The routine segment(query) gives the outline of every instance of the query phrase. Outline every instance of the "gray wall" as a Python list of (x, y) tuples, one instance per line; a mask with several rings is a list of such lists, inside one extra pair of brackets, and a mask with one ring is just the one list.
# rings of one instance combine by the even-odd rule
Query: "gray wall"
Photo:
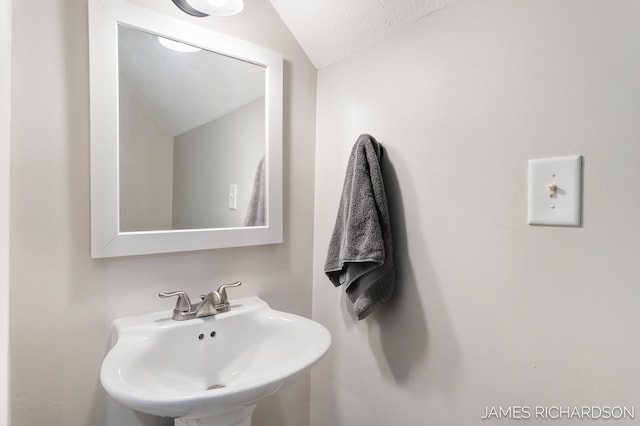
[(139, 231), (172, 229), (172, 220), (174, 145), (174, 137), (163, 128), (137, 101), (126, 88), (120, 87), (119, 94), (119, 151), (120, 231)]
[(0, 425), (5, 425), (8, 417), (8, 362), (9, 298), (9, 258), (10, 240), (9, 236), (10, 226), (9, 214), (10, 194), (10, 87), (11, 56), (10, 52), (11, 28), (9, 16), (10, 12), (10, 5), (8, 0), (0, 0), (0, 28), (2, 28), (2, 35), (0, 39), (0, 94), (0, 145)]
[[(640, 56), (640, 3), (631, 1), (571, 0), (461, 0), (398, 34), (318, 72), (318, 87), (313, 309), (315, 319), (328, 326), (334, 338), (332, 350), (312, 374), (312, 426), (350, 426), (511, 424), (509, 420), (480, 421), (487, 406), (617, 405), (638, 408), (640, 367), (638, 362), (640, 201)], [(342, 288), (334, 288), (321, 271), (337, 210), (348, 154), (359, 133), (372, 133), (388, 150), (384, 170), (392, 218), (398, 273), (398, 291), (390, 303), (362, 322), (356, 322), (347, 306)], [(527, 225), (527, 159), (572, 154), (584, 154), (584, 226), (580, 228), (534, 227)], [(565, 419), (552, 424), (575, 424)]]
[[(224, 116), (175, 137), (174, 141), (173, 170), (173, 228), (241, 227), (244, 225), (257, 167), (260, 161), (265, 155), (265, 97), (260, 98)], [(237, 210), (229, 209), (228, 197), (230, 184), (237, 184)]]
[[(174, 301), (157, 299), (157, 292), (183, 289), (196, 296), (220, 283), (241, 279), (244, 284), (232, 296), (259, 295), (275, 308), (310, 316), (311, 285), (316, 71), (266, 0), (247, 1), (244, 12), (236, 17), (201, 19), (187, 17), (169, 1), (135, 1), (283, 53), (285, 58), (284, 129), (284, 244), (257, 247), (96, 260), (90, 259), (89, 164), (89, 98), (87, 0), (13, 1), (13, 49), (11, 176), (11, 379), (10, 403), (14, 426), (55, 425), (78, 426), (113, 426), (162, 425), (162, 421), (134, 413), (107, 398), (98, 380), (99, 367), (108, 347), (111, 321), (119, 317), (172, 308)], [(309, 382), (308, 378), (258, 406), (253, 425), (295, 426), (309, 423)]]

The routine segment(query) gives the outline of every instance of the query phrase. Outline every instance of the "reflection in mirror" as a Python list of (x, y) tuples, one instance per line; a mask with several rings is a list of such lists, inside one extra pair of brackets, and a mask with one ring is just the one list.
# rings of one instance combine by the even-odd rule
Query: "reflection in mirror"
[(266, 149), (265, 126), (265, 67), (167, 39), (148, 32), (118, 24), (119, 107), (119, 176), (120, 232), (129, 232), (179, 229), (228, 228), (265, 225), (266, 183), (264, 174)]

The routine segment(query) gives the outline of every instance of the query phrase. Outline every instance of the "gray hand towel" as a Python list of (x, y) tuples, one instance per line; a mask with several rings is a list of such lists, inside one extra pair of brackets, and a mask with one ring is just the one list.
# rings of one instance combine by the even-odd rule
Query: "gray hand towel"
[(259, 163), (255, 174), (252, 192), (247, 211), (244, 223), (245, 226), (264, 226), (265, 224), (266, 201), (265, 186), (265, 157), (263, 156)]
[(386, 197), (380, 165), (383, 149), (371, 135), (360, 135), (352, 150), (347, 168), (342, 195), (324, 269), (327, 276), (336, 287), (344, 284), (356, 316), (359, 320), (363, 319), (391, 297), (395, 287), (395, 271), (393, 261), (393, 245)]

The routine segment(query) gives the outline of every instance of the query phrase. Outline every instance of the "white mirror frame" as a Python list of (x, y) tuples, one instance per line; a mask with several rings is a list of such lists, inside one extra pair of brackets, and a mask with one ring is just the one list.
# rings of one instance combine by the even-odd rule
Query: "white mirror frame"
[[(278, 243), (282, 243), (282, 120), (283, 58), (280, 54), (256, 45), (227, 36), (197, 25), (135, 5), (124, 0), (89, 0), (91, 128), (91, 254), (96, 258), (174, 252)], [(266, 211), (267, 226), (250, 227), (151, 231), (139, 232), (120, 232), (119, 220), (118, 109), (118, 23), (266, 67), (266, 178), (268, 193)]]

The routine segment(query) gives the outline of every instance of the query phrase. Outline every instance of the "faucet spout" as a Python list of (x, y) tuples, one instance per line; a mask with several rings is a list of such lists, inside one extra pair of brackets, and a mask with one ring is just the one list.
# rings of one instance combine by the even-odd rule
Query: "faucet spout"
[(220, 295), (215, 291), (203, 296), (202, 301), (195, 305), (195, 309), (194, 316), (196, 318), (208, 316), (213, 315), (219, 313), (219, 308), (222, 303)]

